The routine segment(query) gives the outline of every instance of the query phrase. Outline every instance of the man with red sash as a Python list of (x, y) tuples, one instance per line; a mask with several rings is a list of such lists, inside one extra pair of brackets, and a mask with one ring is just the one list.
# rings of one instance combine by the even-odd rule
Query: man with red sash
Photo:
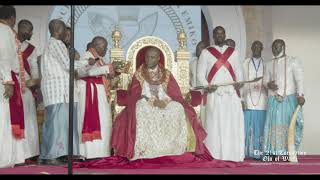
[(225, 31), (223, 27), (219, 26), (213, 30), (214, 45), (202, 51), (199, 61), (198, 60), (197, 75), (199, 85), (204, 86), (213, 85), (207, 88), (207, 93), (204, 93), (203, 101), (206, 105), (206, 120), (204, 126), (208, 135), (205, 142), (213, 157), (217, 159), (236, 161), (243, 161), (244, 157), (244, 121), (240, 95), (239, 89), (240, 91), (241, 84), (237, 83), (233, 86), (223, 86), (217, 87), (216, 85), (223, 83), (243, 81), (242, 70), (242, 66), (239, 59), (237, 51), (233, 48), (225, 45)]
[(22, 94), (25, 88), (24, 84), (25, 80), (23, 74), (23, 66), (21, 56), (19, 49), (20, 45), (16, 33), (13, 29), (16, 18), (16, 12), (14, 7), (10, 6), (0, 6), (0, 38), (1, 36), (0, 45), (0, 144), (0, 168), (5, 167), (12, 167), (16, 164), (24, 163), (26, 156), (24, 147), (26, 134), (25, 131), (25, 127), (23, 103)]
[(107, 49), (107, 41), (104, 37), (97, 36), (92, 41), (92, 46), (83, 56), (80, 61), (97, 60), (94, 66), (87, 66), (78, 70), (79, 77), (82, 79), (78, 80), (79, 96), (78, 127), (80, 146), (79, 145), (80, 155), (85, 158), (89, 159), (110, 156), (111, 149), (110, 144), (110, 140), (112, 128), (112, 119), (110, 101), (110, 81), (109, 77), (113, 73), (111, 64), (107, 64), (101, 59), (105, 56)]
[(206, 133), (200, 122), (194, 110), (183, 97), (173, 74), (166, 68), (161, 60), (161, 51), (155, 47), (151, 46), (144, 49), (145, 54), (139, 60), (141, 64), (134, 74), (127, 93), (122, 92), (122, 96), (118, 96), (118, 102), (126, 106), (115, 119), (112, 130), (111, 145), (114, 151), (113, 156), (106, 157), (101, 159), (78, 163), (74, 164), (74, 167), (99, 168), (146, 168), (150, 169), (167, 168), (186, 168), (201, 167), (205, 168), (222, 167), (235, 167), (245, 165), (242, 163), (218, 160), (213, 159), (204, 143), (206, 137)]
[(25, 19), (18, 22), (18, 37), (21, 43), (22, 56), (25, 72), (26, 83), (26, 87), (25, 91), (22, 95), (24, 111), (26, 140), (25, 147), (25, 152), (28, 158), (34, 157), (40, 155), (39, 148), (39, 137), (37, 121), (36, 106), (35, 102), (36, 90), (36, 86), (40, 87), (39, 86), (40, 82), (39, 77), (39, 70), (37, 62), (37, 52), (35, 48), (32, 44), (28, 42), (31, 39), (33, 31), (33, 26), (31, 22)]

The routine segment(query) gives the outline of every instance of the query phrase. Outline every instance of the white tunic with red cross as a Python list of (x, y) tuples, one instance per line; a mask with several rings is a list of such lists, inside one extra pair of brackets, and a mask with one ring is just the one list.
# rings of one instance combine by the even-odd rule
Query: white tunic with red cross
[[(208, 134), (205, 143), (214, 158), (224, 160), (239, 161), (243, 161), (244, 157), (244, 122), (241, 99), (233, 86), (220, 86), (215, 92), (207, 94), (206, 113), (206, 119), (204, 127)], [(200, 86), (206, 86), (209, 84), (217, 84), (236, 81), (243, 81), (242, 66), (237, 51), (232, 49), (227, 50), (229, 46), (221, 46), (223, 47), (216, 46), (212, 46), (202, 51), (197, 68), (197, 77)], [(216, 53), (227, 57), (227, 61), (222, 61), (221, 58), (217, 58), (210, 52), (210, 48), (215, 48)], [(215, 73), (211, 73), (214, 66), (218, 67)], [(223, 53), (230, 50), (232, 53), (227, 56)], [(209, 74), (214, 74), (213, 78), (208, 78)], [(223, 64), (219, 66), (215, 65), (217, 62)]]

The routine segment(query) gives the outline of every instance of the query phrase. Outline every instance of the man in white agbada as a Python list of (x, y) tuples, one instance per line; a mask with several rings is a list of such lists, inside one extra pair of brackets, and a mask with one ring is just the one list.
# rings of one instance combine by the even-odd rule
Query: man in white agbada
[[(87, 61), (90, 59), (97, 59), (97, 63), (95, 65), (86, 67), (78, 70), (78, 74), (81, 79), (78, 80), (79, 96), (78, 126), (80, 142), (79, 151), (80, 149), (80, 155), (87, 159), (106, 157), (111, 155), (110, 139), (112, 128), (112, 119), (110, 102), (107, 96), (106, 91), (110, 90), (105, 88), (104, 81), (108, 74), (112, 73), (109, 65), (104, 63), (102, 57), (105, 56), (107, 49), (107, 41), (104, 37), (97, 36), (92, 41), (92, 45), (79, 61)], [(94, 101), (95, 95), (97, 98), (97, 102)]]
[[(272, 44), (272, 51), (274, 58), (266, 64), (266, 69), (264, 75), (264, 84), (268, 89), (268, 97), (266, 121), (264, 128), (263, 150), (266, 156), (279, 156), (288, 155), (288, 146), (292, 146), (288, 142), (288, 131), (292, 116), (298, 105), (303, 106), (305, 102), (304, 93), (304, 72), (301, 60), (295, 57), (286, 55), (285, 48), (285, 42), (281, 39), (276, 39)], [(302, 139), (304, 122), (303, 119), (302, 108), (299, 112), (298, 111), (293, 137), (294, 135), (294, 141), (292, 145), (295, 152), (299, 151)]]
[(22, 95), (24, 108), (26, 135), (25, 152), (28, 158), (34, 157), (39, 155), (39, 137), (37, 121), (37, 115), (36, 110), (35, 99), (33, 95), (35, 89), (32, 89), (34, 86), (40, 84), (39, 75), (39, 70), (37, 62), (37, 53), (36, 49), (32, 44), (28, 42), (31, 39), (33, 31), (33, 26), (31, 22), (27, 20), (21, 20), (18, 24), (18, 37), (21, 43), (21, 50), (23, 53), (24, 68), (25, 70), (26, 86), (28, 87)]
[[(197, 44), (196, 49), (196, 57), (192, 62), (190, 65), (190, 86), (192, 87), (196, 87), (198, 83), (197, 82), (197, 67), (199, 58), (202, 51), (204, 49), (208, 46), (204, 41), (201, 41)], [(199, 117), (202, 123), (202, 125), (204, 125), (205, 115), (205, 107), (202, 102), (200, 105), (200, 117)], [(203, 92), (201, 89), (201, 94), (203, 94)]]
[(16, 35), (13, 29), (16, 19), (16, 12), (14, 7), (10, 6), (0, 6), (0, 38), (1, 36), (0, 45), (0, 110), (0, 144), (1, 142), (0, 151), (0, 168), (8, 167), (12, 167), (16, 164), (24, 163), (26, 158), (25, 149), (25, 143), (24, 138), (18, 138), (14, 135), (12, 126), (9, 99), (11, 99), (14, 93), (14, 83), (11, 72), (19, 73), (18, 62), (19, 62), (18, 58), (16, 42)]
[[(245, 156), (252, 158), (259, 159), (262, 151), (263, 139), (263, 132), (266, 118), (267, 94), (266, 88), (263, 85), (263, 80), (258, 80), (260, 81), (245, 84), (242, 90), (242, 95), (244, 102), (245, 106), (244, 110), (245, 132)], [(263, 76), (265, 68), (265, 62), (261, 56), (262, 54), (263, 46), (262, 42), (258, 41), (254, 41), (251, 47), (252, 53), (252, 57), (244, 60), (243, 65), (244, 79), (248, 81)]]
[(244, 121), (239, 89), (241, 88), (241, 84), (237, 83), (233, 86), (222, 86), (220, 87), (214, 86), (220, 83), (225, 83), (243, 80), (242, 67), (238, 56), (238, 52), (231, 47), (225, 46), (225, 31), (223, 27), (219, 26), (213, 30), (213, 34), (215, 45), (203, 50), (200, 56), (197, 70), (198, 76), (197, 76), (199, 84), (203, 86), (214, 85), (207, 89), (208, 93), (207, 100), (204, 96), (206, 103), (206, 115), (205, 128), (208, 135), (205, 142), (212, 155), (216, 159), (238, 161), (243, 161), (244, 157)]

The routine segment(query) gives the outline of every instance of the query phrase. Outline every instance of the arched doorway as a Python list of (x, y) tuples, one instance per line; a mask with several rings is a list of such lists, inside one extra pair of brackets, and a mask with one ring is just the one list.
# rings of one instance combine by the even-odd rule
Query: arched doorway
[(238, 50), (240, 59), (244, 60), (246, 52), (246, 32), (245, 23), (243, 15), (241, 6), (201, 6), (201, 10), (204, 17), (203, 16), (202, 34), (203, 32), (202, 39), (208, 41), (207, 39), (209, 39), (210, 44), (213, 44), (212, 37), (212, 31), (215, 26), (223, 26), (226, 31), (226, 38), (232, 38), (236, 43), (236, 49)]
[(201, 30), (202, 34), (201, 32), (202, 38), (201, 36), (202, 41), (203, 41), (207, 44), (208, 44), (209, 46), (210, 42), (209, 30), (207, 21), (202, 10), (201, 11)]

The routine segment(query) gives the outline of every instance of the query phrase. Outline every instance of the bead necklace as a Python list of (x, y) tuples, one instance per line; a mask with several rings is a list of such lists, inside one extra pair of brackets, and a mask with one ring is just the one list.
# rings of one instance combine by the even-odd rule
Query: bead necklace
[[(255, 107), (259, 104), (262, 92), (262, 88), (260, 88), (259, 93), (259, 97), (257, 102), (255, 103), (253, 102), (251, 89), (250, 84), (250, 83), (248, 84), (249, 90), (249, 94), (252, 105)], [(256, 77), (257, 79), (258, 72), (261, 62), (262, 62), (263, 71), (262, 74), (264, 74), (264, 65), (262, 61), (264, 59), (260, 58), (259, 64), (257, 69), (254, 63), (253, 58), (251, 58), (251, 60), (254, 66), (256, 73)], [(249, 70), (250, 60), (248, 63), (248, 78), (250, 78), (250, 68)], [(261, 81), (260, 87), (262, 87), (263, 78)]]
[[(284, 93), (282, 97), (281, 95), (277, 93), (276, 95), (276, 99), (280, 102), (282, 102), (286, 96), (287, 80), (287, 56), (283, 56), (285, 57), (284, 74), (285, 79), (284, 82)], [(273, 80), (274, 82), (276, 78), (275, 71), (275, 64), (276, 60), (280, 58), (280, 57), (278, 58), (276, 58), (272, 61), (274, 61), (273, 64)]]

